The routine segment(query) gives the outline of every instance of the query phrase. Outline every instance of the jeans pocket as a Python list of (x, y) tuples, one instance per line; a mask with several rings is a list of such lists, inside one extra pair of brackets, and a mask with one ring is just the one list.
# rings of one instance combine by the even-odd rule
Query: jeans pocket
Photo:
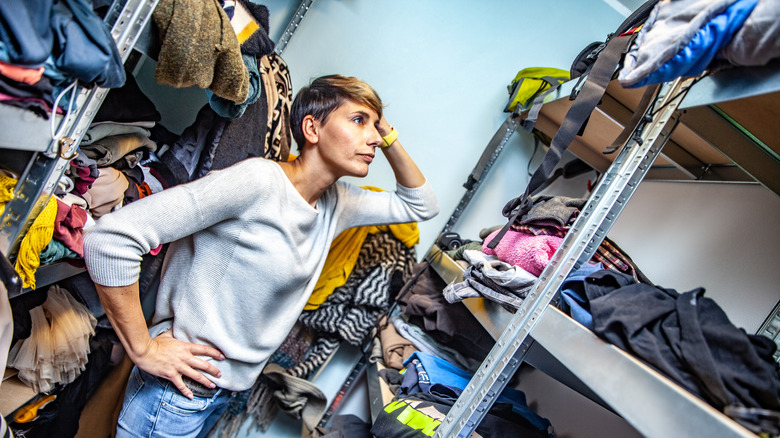
[(175, 414), (182, 415), (196, 415), (204, 411), (209, 405), (211, 401), (210, 399), (198, 397), (196, 396), (190, 399), (182, 395), (177, 388), (171, 385), (168, 390), (171, 393), (165, 399), (162, 405), (162, 409)]

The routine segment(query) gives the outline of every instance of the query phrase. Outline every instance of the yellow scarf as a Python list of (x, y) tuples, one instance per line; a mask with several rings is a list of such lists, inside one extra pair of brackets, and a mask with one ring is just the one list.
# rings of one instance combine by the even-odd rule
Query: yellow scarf
[[(51, 196), (42, 211), (36, 218), (21, 243), (14, 268), (21, 278), (25, 288), (35, 288), (35, 273), (40, 263), (40, 253), (49, 243), (52, 239), (57, 212), (57, 206), (56, 197)], [(12, 199), (13, 193), (17, 180), (0, 174), (0, 206), (3, 210), (6, 203)]]

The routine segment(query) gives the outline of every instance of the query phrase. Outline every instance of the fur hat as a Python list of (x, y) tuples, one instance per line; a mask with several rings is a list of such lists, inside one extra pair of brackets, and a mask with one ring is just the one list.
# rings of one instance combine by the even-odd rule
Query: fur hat
[(179, 87), (196, 86), (209, 89), (216, 95), (241, 104), (247, 99), (249, 80), (248, 73), (242, 59), (237, 37), (227, 16), (217, 0), (161, 0), (156, 7), (152, 17), (159, 33), (161, 45), (155, 77), (158, 83)]

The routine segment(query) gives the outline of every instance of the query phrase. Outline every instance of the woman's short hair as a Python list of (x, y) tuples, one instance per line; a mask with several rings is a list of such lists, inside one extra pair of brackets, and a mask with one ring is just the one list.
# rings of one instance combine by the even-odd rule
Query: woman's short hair
[(328, 116), (346, 100), (350, 100), (374, 110), (381, 119), (383, 106), (380, 98), (372, 87), (358, 78), (339, 75), (328, 75), (314, 79), (309, 85), (299, 90), (291, 106), (290, 118), (292, 134), (301, 152), (305, 143), (302, 126), (302, 122), (305, 116), (311, 115), (323, 125), (326, 121)]

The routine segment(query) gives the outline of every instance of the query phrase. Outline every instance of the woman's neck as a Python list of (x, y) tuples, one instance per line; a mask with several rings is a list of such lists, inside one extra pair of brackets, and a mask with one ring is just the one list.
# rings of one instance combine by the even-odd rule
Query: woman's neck
[(326, 190), (336, 182), (337, 178), (332, 177), (326, 172), (321, 170), (315, 169), (307, 162), (303, 156), (301, 156), (290, 162), (280, 162), (278, 163), (287, 177), (304, 200), (315, 208), (319, 199)]

